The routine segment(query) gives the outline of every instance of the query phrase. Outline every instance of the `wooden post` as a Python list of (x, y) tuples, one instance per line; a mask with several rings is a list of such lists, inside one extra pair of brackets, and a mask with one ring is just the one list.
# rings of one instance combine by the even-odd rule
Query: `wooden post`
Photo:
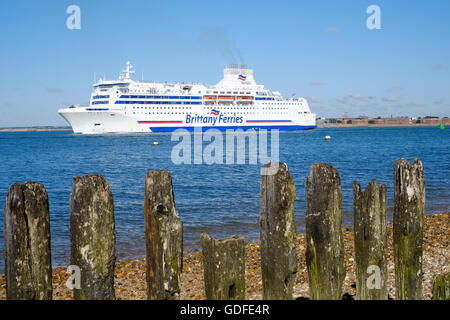
[[(288, 166), (284, 163), (268, 163), (264, 167), (261, 179), (260, 202), (260, 227), (262, 282), (263, 286), (263, 298), (272, 300), (293, 299), (293, 286), (296, 278), (297, 268), (296, 243), (296, 228), (294, 218), (294, 203), (296, 196), (295, 186), (291, 175), (288, 170)], [(275, 172), (272, 168), (278, 168)]]
[(115, 299), (114, 286), (114, 270), (116, 257), (115, 252), (115, 226), (113, 197), (109, 185), (101, 175), (94, 174), (81, 177), (74, 177), (70, 200), (70, 223), (71, 245), (71, 264), (80, 267), (81, 276), (80, 289), (74, 288), (74, 298), (78, 300), (110, 300)]
[(339, 174), (336, 168), (326, 163), (314, 163), (311, 168), (306, 180), (306, 198), (307, 202), (306, 217), (306, 239), (307, 243), (306, 254), (306, 260), (308, 272), (310, 291), (310, 298), (316, 300), (337, 300), (342, 299), (342, 287), (346, 272), (344, 260), (344, 251), (343, 234), (341, 226), (342, 222), (342, 197), (341, 182)]
[(148, 299), (157, 300), (171, 300), (180, 298), (180, 277), (182, 269), (183, 239), (183, 233), (182, 222), (176, 211), (171, 176), (169, 172), (165, 170), (156, 170), (147, 172), (145, 187), (145, 194), (144, 207), (146, 242), (146, 258), (147, 292)]
[(412, 165), (404, 159), (397, 159), (394, 166), (394, 197), (395, 203), (394, 207), (393, 232), (394, 254), (396, 282), (396, 296), (398, 300), (417, 300), (422, 299), (422, 265), (423, 243), (423, 227), (425, 200), (425, 183), (422, 163), (419, 159), (415, 158)]
[(23, 184), (15, 183), (8, 190), (5, 206), (4, 215), (5, 266), (6, 292), (7, 299), (42, 300), (52, 300), (52, 274), (50, 240), (50, 227), (49, 206), (47, 193), (43, 185), (35, 182), (26, 182)]
[(363, 192), (359, 183), (355, 180), (353, 184), (354, 216), (354, 228), (355, 260), (356, 282), (356, 298), (359, 300), (388, 300), (387, 281), (387, 228), (386, 224), (387, 214), (386, 185), (382, 184), (379, 188), (375, 178), (369, 184)]
[(243, 237), (234, 236), (221, 240), (212, 239), (208, 234), (204, 233), (201, 237), (202, 254), (204, 271), (204, 278), (206, 299), (211, 300), (245, 300), (245, 241)]
[(435, 276), (433, 280), (432, 295), (432, 299), (435, 300), (450, 300), (450, 272), (449, 272)]

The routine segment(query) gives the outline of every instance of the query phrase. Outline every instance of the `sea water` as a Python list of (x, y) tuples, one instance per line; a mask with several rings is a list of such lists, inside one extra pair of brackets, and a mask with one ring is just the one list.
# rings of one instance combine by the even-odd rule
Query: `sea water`
[[(172, 175), (176, 207), (184, 225), (184, 245), (186, 250), (199, 249), (199, 237), (204, 231), (217, 238), (238, 234), (250, 241), (259, 240), (259, 200), (261, 163), (229, 164), (174, 164), (171, 157), (173, 148), (180, 142), (171, 140), (171, 135), (75, 135), (69, 131), (57, 132), (22, 132), (0, 133), (0, 199), (3, 207), (8, 188), (15, 182), (36, 181), (44, 184), (47, 190), (50, 204), (52, 260), (54, 266), (69, 264), (70, 253), (69, 203), (73, 177), (96, 173), (102, 174), (110, 185), (114, 198), (116, 225), (116, 248), (119, 259), (145, 256), (145, 247), (143, 206), (145, 177), (148, 170), (167, 169)], [(371, 179), (376, 178), (378, 182), (387, 184), (389, 219), (392, 219), (393, 203), (393, 166), (396, 159), (402, 157), (411, 162), (415, 156), (420, 158), (424, 165), (426, 185), (426, 214), (449, 211), (450, 195), (450, 130), (440, 130), (436, 127), (387, 127), (383, 128), (324, 128), (298, 132), (279, 132), (279, 160), (287, 163), (296, 185), (295, 218), (298, 232), (304, 232), (305, 202), (305, 179), (313, 162), (327, 162), (337, 167), (341, 178), (343, 194), (343, 226), (353, 225), (352, 182), (356, 179), (365, 187)], [(0, 270), (4, 270), (3, 249), (3, 217), (0, 221)], [(323, 140), (326, 135), (331, 137), (330, 141)], [(160, 145), (154, 146), (156, 140)]]

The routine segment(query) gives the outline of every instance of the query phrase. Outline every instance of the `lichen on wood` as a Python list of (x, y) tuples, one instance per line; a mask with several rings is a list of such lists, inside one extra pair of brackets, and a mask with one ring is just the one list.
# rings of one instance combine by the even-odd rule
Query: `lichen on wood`
[(71, 265), (79, 266), (81, 273), (80, 289), (74, 288), (74, 298), (78, 300), (110, 300), (115, 299), (114, 284), (114, 270), (116, 258), (115, 249), (115, 225), (113, 197), (109, 185), (101, 175), (95, 174), (81, 177), (74, 177), (70, 201), (70, 224), (71, 246)]
[(423, 165), (419, 159), (415, 158), (412, 164), (403, 159), (396, 159), (394, 167), (394, 200), (393, 237), (396, 287), (396, 297), (400, 300), (418, 300), (422, 299), (422, 266), (423, 244), (423, 228), (425, 201), (425, 183)]
[(206, 299), (211, 300), (241, 300), (245, 299), (245, 242), (244, 238), (238, 236), (234, 236), (221, 240), (211, 238), (207, 233), (201, 235), (202, 258), (204, 270), (204, 279)]
[(374, 178), (368, 185), (365, 191), (362, 191), (359, 183), (355, 180), (353, 184), (354, 220), (354, 229), (356, 288), (356, 298), (359, 300), (388, 300), (387, 281), (387, 210), (386, 187), (385, 183), (379, 186)]
[[(269, 299), (288, 300), (293, 299), (293, 286), (296, 278), (297, 270), (296, 239), (296, 228), (294, 218), (294, 202), (296, 198), (296, 191), (292, 176), (289, 172), (286, 163), (269, 163), (264, 166), (265, 173), (261, 177), (260, 204), (260, 229), (261, 251), (261, 261), (263, 292), (263, 299)], [(271, 170), (276, 167), (278, 170)]]
[(442, 274), (438, 275), (433, 279), (432, 290), (432, 299), (435, 300), (450, 300), (450, 272), (449, 272)]
[(345, 278), (344, 249), (342, 226), (342, 197), (341, 182), (339, 174), (336, 168), (326, 163), (314, 163), (311, 168), (306, 180), (306, 186), (305, 186), (307, 205), (306, 214), (306, 239), (307, 243), (306, 254), (306, 259), (310, 289), (310, 298), (314, 300), (338, 300), (342, 298), (342, 286)]
[(153, 300), (170, 300), (179, 299), (180, 293), (180, 278), (182, 270), (183, 242), (183, 231), (182, 222), (178, 215), (176, 210), (171, 177), (170, 173), (166, 170), (154, 170), (147, 173), (145, 184), (145, 196), (143, 209), (145, 218), (146, 254), (147, 298)]
[(48, 195), (43, 185), (35, 182), (26, 182), (22, 184), (16, 183), (9, 188), (5, 204), (4, 217), (5, 261), (5, 271), (7, 299), (52, 300), (52, 278), (50, 232), (50, 221)]

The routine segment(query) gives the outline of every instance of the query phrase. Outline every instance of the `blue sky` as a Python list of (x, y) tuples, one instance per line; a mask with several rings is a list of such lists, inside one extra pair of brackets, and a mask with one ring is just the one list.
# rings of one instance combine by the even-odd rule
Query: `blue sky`
[[(59, 107), (74, 104), (87, 104), (94, 75), (115, 79), (128, 59), (137, 67), (135, 78), (160, 81), (196, 81), (211, 85), (221, 80), (223, 67), (231, 63), (244, 63), (255, 70), (255, 80), (273, 90), (281, 91), (284, 96), (298, 95), (308, 98), (312, 110), (319, 116), (327, 117), (342, 116), (346, 111), (352, 116), (364, 115), (379, 116), (401, 115), (414, 116), (450, 116), (450, 0), (417, 1), (395, 0), (385, 1), (344, 0), (288, 1), (206, 1), (70, 0), (38, 1), (0, 0), (0, 76), (0, 127), (40, 125), (67, 125), (57, 113)], [(367, 6), (377, 4), (381, 10), (381, 30), (369, 30), (366, 26)], [(81, 30), (70, 30), (66, 28), (67, 7), (74, 4), (81, 8)]]

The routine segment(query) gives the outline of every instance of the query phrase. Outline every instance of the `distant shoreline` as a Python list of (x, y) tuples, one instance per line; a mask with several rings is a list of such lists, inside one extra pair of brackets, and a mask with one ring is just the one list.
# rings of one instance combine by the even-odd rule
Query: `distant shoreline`
[(60, 127), (45, 126), (41, 127), (33, 127), (13, 128), (0, 128), (0, 132), (35, 132), (54, 131), (72, 131), (72, 127)]
[(333, 123), (335, 124), (330, 123), (322, 124), (324, 123), (321, 123), (317, 124), (318, 129), (319, 128), (341, 128), (362, 127), (439, 127), (439, 125), (433, 124), (380, 124), (345, 124)]

